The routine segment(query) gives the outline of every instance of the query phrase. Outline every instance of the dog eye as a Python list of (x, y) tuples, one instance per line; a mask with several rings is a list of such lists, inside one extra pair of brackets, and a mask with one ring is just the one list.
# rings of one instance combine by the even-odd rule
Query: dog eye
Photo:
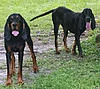
[(18, 17), (16, 17), (16, 21), (19, 22), (20, 22), (20, 18)]
[(11, 17), (10, 22), (13, 22), (13, 19)]

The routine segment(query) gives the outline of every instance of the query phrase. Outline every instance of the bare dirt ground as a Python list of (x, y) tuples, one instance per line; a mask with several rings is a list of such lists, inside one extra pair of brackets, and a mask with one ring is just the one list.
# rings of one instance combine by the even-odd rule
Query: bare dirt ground
[[(36, 35), (32, 35), (32, 37), (34, 45), (34, 50), (36, 54), (37, 57), (37, 54), (41, 54), (42, 56), (42, 53), (47, 52), (51, 50), (54, 50), (55, 52), (54, 40), (54, 36), (52, 32), (48, 35), (49, 34), (45, 35), (40, 32), (39, 31)], [(4, 83), (6, 80), (6, 58), (5, 53), (4, 42), (3, 33), (1, 33), (0, 36), (0, 84), (4, 84)], [(69, 34), (68, 37), (68, 39), (67, 41), (69, 48), (72, 44), (74, 39), (74, 35), (73, 34)], [(63, 48), (63, 40), (62, 42), (63, 36), (63, 32), (60, 32), (60, 35), (58, 36), (59, 40), (58, 38), (59, 44), (59, 50), (62, 46)], [(30, 58), (30, 53), (28, 48), (27, 45), (26, 45), (24, 53), (24, 60), (28, 58), (29, 56)], [(83, 40), (87, 38), (84, 36), (81, 37), (82, 41)], [(17, 60), (17, 54), (15, 54), (16, 58)], [(46, 72), (48, 72), (47, 70)], [(24, 73), (24, 70), (23, 71)]]

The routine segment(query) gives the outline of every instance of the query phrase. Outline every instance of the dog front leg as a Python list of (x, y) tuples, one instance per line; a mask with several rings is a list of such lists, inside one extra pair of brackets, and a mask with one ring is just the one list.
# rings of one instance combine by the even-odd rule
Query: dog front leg
[(56, 54), (60, 54), (59, 50), (58, 49), (58, 31), (59, 25), (55, 24), (54, 25), (54, 29), (55, 41), (55, 46)]
[(75, 55), (77, 54), (76, 49), (76, 40), (74, 40), (74, 43), (72, 47), (72, 54)]
[(22, 70), (23, 58), (23, 51), (20, 51), (18, 55), (19, 59), (18, 57), (18, 82), (19, 84), (23, 84), (24, 83), (22, 79)]
[(69, 52), (69, 48), (67, 46), (67, 38), (68, 32), (64, 27), (63, 25), (64, 32), (64, 36), (63, 40), (64, 44), (64, 49), (65, 47), (66, 52)]
[(7, 77), (6, 84), (7, 86), (12, 84), (11, 75), (12, 77), (11, 72), (11, 52), (7, 52), (6, 55), (7, 68)]
[(15, 59), (13, 51), (11, 54), (11, 70), (12, 68), (11, 74), (14, 75), (15, 73)]
[(76, 44), (78, 46), (79, 56), (79, 57), (83, 57), (82, 52), (82, 50), (80, 42), (80, 36), (75, 36)]

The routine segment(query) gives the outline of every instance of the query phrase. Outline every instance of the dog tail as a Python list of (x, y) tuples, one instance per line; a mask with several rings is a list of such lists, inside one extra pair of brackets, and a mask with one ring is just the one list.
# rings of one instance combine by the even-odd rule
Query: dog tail
[(29, 21), (31, 21), (35, 20), (35, 19), (46, 15), (51, 13), (56, 9), (52, 9), (52, 10), (46, 12), (33, 18)]

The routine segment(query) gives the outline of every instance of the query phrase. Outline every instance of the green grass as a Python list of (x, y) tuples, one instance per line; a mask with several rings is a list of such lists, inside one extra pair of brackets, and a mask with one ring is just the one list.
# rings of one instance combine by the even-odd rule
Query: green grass
[[(100, 49), (98, 49), (96, 44), (95, 41), (96, 34), (99, 32), (99, 29), (94, 30), (96, 31), (91, 31), (90, 33), (89, 40), (83, 41), (82, 44), (83, 51), (84, 57), (81, 61), (77, 56), (72, 56), (69, 52), (68, 54), (64, 51), (66, 50), (62, 50), (60, 55), (56, 55), (54, 51), (47, 52), (42, 54), (37, 54), (38, 63), (39, 69), (40, 72), (35, 75), (33, 73), (31, 68), (26, 69), (25, 73), (23, 75), (25, 80), (25, 84), (21, 86), (16, 84), (16, 74), (14, 77), (15, 81), (13, 85), (9, 87), (7, 87), (4, 85), (0, 85), (0, 88), (3, 89), (100, 89)], [(0, 3), (0, 31), (3, 32), (3, 28), (7, 18), (11, 13), (19, 13), (25, 18), (29, 25), (32, 30), (31, 29), (32, 33), (33, 33), (37, 31), (41, 31), (49, 33), (49, 32), (53, 27), (51, 19), (51, 15), (46, 16), (42, 18), (40, 18), (32, 22), (29, 21), (31, 18), (44, 12), (56, 7), (61, 6), (66, 6), (66, 7), (71, 9), (74, 11), (82, 11), (84, 7), (85, 8), (92, 8), (96, 18), (100, 17), (99, 15), (100, 13), (100, 1), (98, 0), (1, 0)], [(24, 65), (28, 66), (32, 64), (31, 62), (26, 61), (26, 62)], [(98, 23), (100, 20), (98, 19), (97, 19)]]
[[(77, 56), (73, 56), (69, 53), (66, 53), (64, 49), (63, 48), (60, 55), (56, 55), (54, 51), (52, 51), (40, 54), (37, 54), (38, 63), (39, 69), (39, 73), (35, 74), (37, 75), (32, 74), (32, 68), (30, 67), (27, 69), (23, 75), (25, 80), (25, 84), (21, 86), (16, 84), (17, 79), (16, 81), (17, 74), (13, 80), (15, 80), (13, 85), (9, 87), (4, 86), (6, 85), (1, 85), (0, 87), (3, 89), (100, 89), (100, 54), (99, 56), (100, 49), (98, 49), (98, 48), (95, 41), (95, 37), (96, 35), (99, 31), (99, 29), (94, 30), (96, 31), (90, 31), (89, 35), (91, 35), (88, 40), (82, 42), (82, 45), (84, 57), (83, 59), (78, 58)], [(32, 65), (32, 62), (30, 62), (30, 57), (24, 64), (25, 66), (29, 66)], [(31, 72), (31, 76), (30, 74)]]
[(33, 87), (35, 88), (33, 89), (96, 89), (94, 88), (98, 87), (98, 89), (100, 88), (100, 82), (99, 78), (100, 80), (99, 74), (100, 76), (100, 69), (97, 68), (100, 68), (99, 62), (100, 64), (100, 62), (96, 61), (92, 61), (90, 62), (84, 61), (80, 62), (75, 60), (75, 61), (72, 60), (64, 64), (64, 66), (62, 66), (59, 70), (55, 71), (51, 74), (50, 75), (45, 77), (46, 76), (42, 76), (38, 79), (37, 80), (35, 84), (32, 85), (34, 86), (30, 86), (30, 89)]
[[(95, 34), (99, 31), (98, 30), (94, 30), (96, 31), (90, 33), (91, 35), (91, 33), (94, 35), (92, 36), (91, 36), (89, 40), (85, 41), (82, 43), (82, 47), (84, 52), (84, 57), (85, 58), (81, 59), (76, 56), (72, 56), (70, 53), (66, 54), (65, 50), (62, 50), (60, 55), (56, 55), (54, 51), (52, 51), (45, 53), (41, 54), (37, 54), (38, 64), (40, 71), (35, 75), (32, 74), (31, 76), (29, 75), (32, 71), (32, 68), (28, 68), (23, 75), (26, 80), (25, 79), (25, 84), (21, 86), (14, 83), (12, 86), (8, 87), (7, 87), (3, 85), (0, 86), (3, 89), (99, 89), (100, 87), (100, 54), (99, 56), (100, 49), (97, 48), (94, 38)], [(32, 64), (31, 63), (28, 60), (24, 65), (28, 66)], [(95, 48), (95, 50), (91, 49), (91, 47)], [(47, 72), (45, 71), (49, 71), (49, 73)], [(18, 76), (13, 76), (16, 77)], [(29, 62), (29, 65), (28, 63)], [(31, 82), (28, 82), (29, 81)]]
[(99, 9), (100, 11), (100, 5), (99, 7), (100, 3), (99, 5), (100, 1), (98, 0), (76, 0), (72, 1), (68, 0), (36, 0), (38, 1), (34, 0), (1, 0), (0, 3), (0, 31), (3, 31), (3, 28), (7, 18), (10, 14), (15, 13), (20, 13), (26, 20), (30, 26), (32, 30), (33, 33), (35, 29), (36, 30), (41, 30), (39, 31), (43, 30), (48, 32), (49, 31), (53, 28), (52, 22), (51, 19), (51, 15), (48, 15), (42, 18), (40, 18), (32, 22), (29, 21), (31, 18), (44, 12), (50, 10), (54, 8), (57, 8), (59, 6), (64, 6), (73, 10), (74, 11), (78, 12), (83, 10), (83, 8), (89, 8), (93, 9), (93, 11), (95, 15), (96, 16), (100, 14)]

